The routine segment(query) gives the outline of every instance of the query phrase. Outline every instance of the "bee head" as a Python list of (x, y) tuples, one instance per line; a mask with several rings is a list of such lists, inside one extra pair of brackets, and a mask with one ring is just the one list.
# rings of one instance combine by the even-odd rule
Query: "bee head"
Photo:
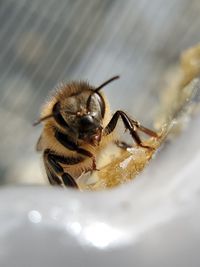
[(82, 140), (93, 145), (97, 145), (100, 142), (102, 129), (103, 129), (102, 125), (102, 121), (104, 116), (105, 110), (105, 106), (103, 97), (98, 93), (91, 89), (92, 90), (83, 91), (66, 99), (60, 105), (60, 113), (65, 122), (67, 126), (70, 130), (77, 138)]
[(106, 108), (105, 103), (103, 97), (99, 92), (103, 87), (114, 80), (119, 78), (119, 76), (115, 76), (98, 86), (100, 87), (95, 88), (83, 82), (79, 83), (73, 83), (76, 92), (70, 95), (71, 96), (64, 97), (54, 104), (51, 114), (41, 118), (33, 124), (36, 125), (43, 121), (53, 117), (59, 125), (67, 130), (71, 135), (74, 139), (80, 139), (87, 143), (94, 145), (98, 145), (101, 139), (101, 134), (103, 129), (102, 124)]

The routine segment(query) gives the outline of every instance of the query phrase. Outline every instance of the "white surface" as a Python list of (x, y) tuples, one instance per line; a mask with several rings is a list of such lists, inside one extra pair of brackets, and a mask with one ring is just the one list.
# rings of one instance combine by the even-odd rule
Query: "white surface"
[(188, 129), (178, 138), (164, 147), (156, 156), (144, 173), (131, 183), (110, 191), (94, 193), (90, 192), (85, 193), (69, 190), (61, 190), (49, 187), (6, 187), (0, 190), (0, 267), (44, 266), (127, 266), (199, 266), (200, 257), (198, 252), (200, 243), (199, 227), (200, 219), (199, 213), (200, 195), (200, 166), (199, 131), (200, 119), (196, 117), (189, 125)]

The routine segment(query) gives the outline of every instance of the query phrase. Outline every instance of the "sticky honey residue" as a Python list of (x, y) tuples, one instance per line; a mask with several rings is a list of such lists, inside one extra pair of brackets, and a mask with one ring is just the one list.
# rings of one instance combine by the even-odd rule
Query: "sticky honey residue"
[[(134, 146), (134, 147), (127, 150), (121, 152), (120, 156), (116, 157), (112, 162), (101, 169), (98, 174), (99, 180), (93, 185), (88, 185), (89, 189), (96, 190), (98, 190), (106, 188), (111, 188), (129, 181), (131, 180), (144, 169), (145, 165), (146, 165), (153, 155), (155, 150), (153, 149), (151, 150), (143, 148), (136, 146)], [(145, 142), (152, 146), (156, 148), (155, 149), (159, 146), (159, 142), (156, 140), (151, 139), (147, 142)]]
[(124, 150), (120, 148), (113, 159), (113, 157), (109, 159), (109, 155), (104, 161), (109, 163), (103, 165), (100, 170), (92, 173), (90, 177), (86, 182), (79, 178), (79, 186), (81, 190), (90, 190), (95, 191), (107, 188), (112, 188), (131, 180), (142, 171), (152, 158), (161, 145), (171, 133), (177, 134), (180, 133), (186, 121), (183, 118), (191, 116), (192, 113), (199, 104), (199, 100), (196, 99), (200, 90), (200, 81), (198, 77), (200, 74), (200, 45), (196, 46), (191, 48), (182, 53), (179, 64), (173, 72), (173, 74), (168, 82), (167, 87), (162, 90), (160, 96), (160, 101), (157, 115), (154, 120), (154, 127), (158, 133), (158, 137), (145, 140), (145, 145), (151, 146), (151, 149), (145, 148), (135, 145), (131, 148)]

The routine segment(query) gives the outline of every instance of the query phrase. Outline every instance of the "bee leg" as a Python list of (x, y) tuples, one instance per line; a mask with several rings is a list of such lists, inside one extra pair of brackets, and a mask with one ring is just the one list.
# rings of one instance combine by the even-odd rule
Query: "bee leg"
[(120, 148), (126, 150), (129, 148), (133, 148), (132, 147), (131, 145), (126, 143), (127, 142), (116, 140), (114, 143)]
[(94, 155), (90, 152), (86, 150), (81, 148), (77, 148), (77, 150), (76, 150), (78, 153), (88, 157), (92, 159), (92, 168), (93, 166), (92, 170), (96, 170), (99, 171), (99, 169), (97, 169), (96, 164), (96, 159)]
[(119, 117), (121, 117), (126, 129), (128, 129), (132, 137), (139, 146), (150, 149), (152, 147), (143, 144), (139, 136), (136, 131), (137, 127), (139, 127), (139, 123), (130, 119), (126, 114), (125, 112), (118, 110), (120, 111), (116, 111), (110, 121), (106, 127), (105, 126), (104, 132), (106, 135), (110, 134), (115, 128), (117, 124)]
[(62, 174), (62, 179), (65, 185), (65, 186), (69, 187), (76, 188), (78, 189), (78, 185), (77, 184), (70, 174), (65, 172)]
[(139, 130), (150, 136), (157, 138), (160, 136), (155, 132), (141, 125), (140, 124), (139, 122), (131, 119), (132, 124)]
[(59, 177), (54, 173), (50, 164), (49, 165), (48, 156), (49, 150), (45, 150), (43, 154), (43, 158), (44, 164), (48, 179), (51, 185), (56, 185), (61, 186), (62, 183)]
[[(48, 163), (53, 170), (55, 174), (54, 173), (54, 177), (50, 177), (50, 178), (54, 178), (53, 184), (55, 184), (55, 177), (58, 185), (58, 180), (60, 185), (61, 183), (61, 182), (58, 176), (61, 176), (62, 179), (64, 184), (69, 187), (78, 188), (78, 186), (73, 177), (68, 173), (64, 172), (63, 167), (58, 163), (59, 157), (59, 155), (57, 159), (57, 155), (56, 155), (52, 153), (48, 150), (43, 153), (46, 153), (46, 156)], [(49, 179), (51, 184), (52, 184), (52, 181)], [(49, 176), (47, 177), (49, 178)], [(73, 163), (74, 165), (74, 162)]]

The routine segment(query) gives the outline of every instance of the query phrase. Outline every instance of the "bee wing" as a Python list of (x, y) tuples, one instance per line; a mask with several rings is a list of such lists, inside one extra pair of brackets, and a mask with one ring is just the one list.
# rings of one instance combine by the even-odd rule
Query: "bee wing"
[(42, 141), (43, 139), (41, 134), (37, 142), (36, 147), (36, 151), (42, 151), (43, 150)]

